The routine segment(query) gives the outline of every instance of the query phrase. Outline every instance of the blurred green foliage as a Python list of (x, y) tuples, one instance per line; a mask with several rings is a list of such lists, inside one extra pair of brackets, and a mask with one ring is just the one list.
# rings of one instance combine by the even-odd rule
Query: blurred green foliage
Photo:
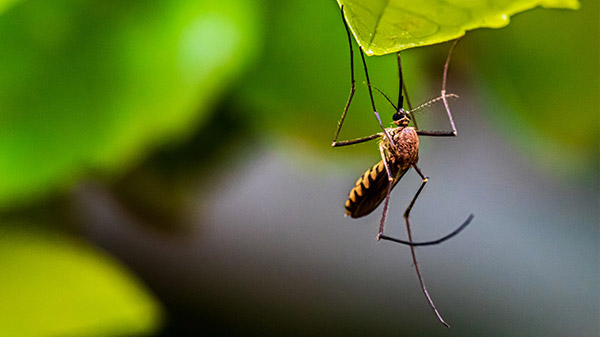
[[(350, 89), (347, 37), (335, 2), (231, 0), (129, 2), (56, 0), (52, 1), (21, 1), (0, 8), (0, 69), (0, 209), (10, 210), (27, 204), (27, 212), (36, 212), (37, 203), (58, 193), (63, 193), (83, 178), (100, 177), (118, 184), (117, 190), (137, 191), (137, 197), (148, 197), (142, 204), (146, 209), (177, 213), (178, 207), (163, 204), (182, 202), (179, 198), (164, 198), (164, 191), (177, 182), (177, 169), (161, 167), (156, 162), (176, 163), (196, 172), (217, 161), (217, 156), (201, 156), (198, 162), (164, 154), (189, 140), (202, 146), (180, 146), (181, 152), (215, 153), (245, 146), (248, 134), (327, 155), (335, 126)], [(592, 177), (597, 173), (598, 115), (598, 4), (592, 1), (576, 12), (538, 10), (517, 16), (506, 30), (480, 30), (466, 35), (453, 60), (477, 89), (480, 96), (461, 98), (477, 100), (500, 134), (531, 158), (533, 163), (560, 177)], [(0, 334), (45, 335), (27, 325), (33, 317), (45, 317), (39, 328), (72, 335), (131, 335), (155, 330), (160, 318), (159, 304), (123, 270), (82, 243), (46, 230), (10, 231), (0, 239), (0, 268), (7, 277), (0, 282)], [(438, 94), (442, 63), (429, 75), (423, 74), (443, 49), (405, 51), (406, 77), (410, 92), (427, 92), (413, 99), (418, 103)], [(378, 132), (365, 90), (359, 90), (342, 136), (347, 138)], [(387, 93), (396, 89), (395, 58), (368, 59), (374, 84)], [(2, 226), (30, 227), (21, 222), (3, 220)], [(343, 151), (369, 151), (376, 158), (372, 147)], [(159, 160), (147, 160), (160, 148)], [(189, 181), (179, 180), (177, 186), (189, 186)], [(34, 224), (51, 228), (56, 222)], [(365, 87), (360, 74), (356, 85)], [(386, 124), (392, 114), (382, 113)]]
[(383, 55), (400, 51), (410, 48), (429, 45), (447, 41), (463, 36), (466, 31), (481, 28), (500, 28), (509, 24), (510, 16), (537, 6), (542, 6), (548, 8), (566, 8), (575, 9), (579, 8), (579, 0), (520, 0), (516, 1), (496, 0), (478, 0), (449, 2), (445, 1), (431, 1), (409, 2), (398, 0), (338, 0), (339, 6), (344, 6), (345, 14), (349, 24), (359, 44), (368, 55)]
[(0, 0), (0, 15), (7, 9), (15, 3), (19, 1), (17, 0)]
[[(157, 145), (186, 139), (194, 128), (204, 122), (219, 96), (254, 58), (260, 45), (258, 14), (254, 1), (164, 1), (142, 2), (57, 0), (53, 1), (25, 1), (5, 6), (0, 18), (0, 200), (0, 208), (6, 213), (16, 206), (27, 207), (24, 214), (36, 213), (35, 204), (57, 192), (62, 193), (82, 178), (91, 175), (109, 177), (130, 167), (143, 158)], [(158, 303), (124, 272), (99, 255), (89, 252), (89, 247), (42, 232), (18, 236), (2, 236), (0, 257), (3, 279), (0, 310), (2, 314), (1, 335), (115, 335), (147, 333), (159, 325)], [(1, 216), (3, 227), (15, 222)], [(49, 221), (38, 225), (53, 227), (56, 223)]]
[(0, 336), (65, 336), (69, 335), (104, 336), (147, 334), (157, 328), (161, 321), (161, 309), (140, 283), (116, 261), (99, 252), (81, 240), (66, 238), (47, 229), (35, 228), (23, 223), (2, 226), (0, 242), (0, 264), (2, 271), (0, 284)]
[(175, 1), (150, 3), (58, 0), (46, 2), (27, 1), (13, 7), (0, 19), (0, 41), (3, 56), (0, 60), (0, 119), (2, 130), (0, 137), (0, 206), (20, 200), (27, 200), (51, 189), (68, 187), (79, 179), (85, 171), (114, 172), (143, 157), (151, 145), (182, 138), (192, 126), (202, 122), (219, 93), (252, 58), (257, 47), (257, 29), (253, 7), (242, 1), (227, 1), (217, 4), (207, 1)]
[(474, 43), (482, 43), (493, 38), (495, 48), (478, 48), (470, 59), (477, 76), (473, 78), (481, 89), (481, 99), (488, 102), (484, 111), (502, 134), (533, 163), (558, 179), (566, 179), (585, 185), (597, 178), (598, 161), (600, 89), (599, 85), (600, 63), (599, 51), (600, 31), (597, 14), (600, 10), (597, 0), (583, 3), (581, 10), (576, 12), (548, 11), (536, 11), (530, 15), (517, 16), (512, 24), (501, 31), (473, 33)]

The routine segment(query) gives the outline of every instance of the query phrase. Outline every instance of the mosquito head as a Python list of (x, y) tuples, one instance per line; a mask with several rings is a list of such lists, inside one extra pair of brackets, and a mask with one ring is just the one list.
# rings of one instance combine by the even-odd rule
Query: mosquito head
[(410, 118), (408, 114), (405, 110), (401, 108), (393, 115), (393, 123), (397, 125), (397, 126), (401, 126), (406, 127), (410, 122)]

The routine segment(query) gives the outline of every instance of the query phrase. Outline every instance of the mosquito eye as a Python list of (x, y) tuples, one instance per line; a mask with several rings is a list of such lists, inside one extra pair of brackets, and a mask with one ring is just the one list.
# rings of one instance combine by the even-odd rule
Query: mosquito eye
[(392, 119), (393, 117), (393, 121), (399, 121), (403, 119), (408, 119), (408, 116), (404, 110), (402, 110), (393, 114)]

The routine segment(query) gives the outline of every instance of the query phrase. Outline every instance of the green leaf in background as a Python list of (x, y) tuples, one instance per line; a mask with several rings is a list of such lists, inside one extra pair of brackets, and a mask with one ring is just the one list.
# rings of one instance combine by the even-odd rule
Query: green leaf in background
[[(600, 92), (599, 76), (600, 70), (600, 25), (598, 21), (599, 5), (597, 1), (583, 3), (582, 10), (574, 12), (550, 11), (533, 11), (525, 16), (516, 17), (512, 24), (501, 32), (477, 32), (464, 41), (464, 48), (478, 48), (466, 63), (479, 76), (473, 77), (480, 99), (489, 102), (483, 110), (498, 131), (505, 134), (505, 138), (530, 161), (545, 170), (551, 176), (592, 186), (590, 182), (598, 178), (598, 139)], [(479, 48), (486, 43), (488, 48)]]
[(426, 1), (398, 0), (338, 0), (340, 6), (344, 5), (345, 16), (358, 43), (367, 55), (381, 55), (397, 52), (409, 48), (434, 44), (454, 39), (464, 35), (465, 31), (480, 28), (500, 28), (509, 24), (510, 16), (537, 6), (542, 6), (548, 8), (562, 8), (575, 9), (579, 8), (579, 0), (471, 0), (467, 1), (459, 0), (453, 1), (431, 0)]
[(160, 307), (139, 282), (113, 260), (97, 252), (84, 242), (44, 230), (36, 229), (21, 224), (21, 226), (3, 226), (0, 235), (0, 336), (129, 336), (153, 333), (160, 326), (162, 318)]
[(20, 0), (0, 0), (0, 15), (9, 8), (13, 5), (19, 1)]
[(145, 156), (153, 145), (184, 139), (187, 133), (204, 121), (226, 86), (231, 83), (253, 59), (257, 46), (258, 35), (257, 12), (253, 1), (226, 0), (217, 2), (184, 0), (143, 2), (58, 0), (21, 2), (11, 7), (0, 17), (0, 137), (0, 208), (25, 202), (55, 190), (63, 190), (91, 171), (102, 174), (117, 172)]

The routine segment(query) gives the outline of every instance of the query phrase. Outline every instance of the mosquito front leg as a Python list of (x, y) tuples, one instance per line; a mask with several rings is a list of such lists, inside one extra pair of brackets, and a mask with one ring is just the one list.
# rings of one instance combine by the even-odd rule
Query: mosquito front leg
[[(372, 89), (367, 67), (366, 62), (363, 51), (359, 47), (359, 50), (365, 73), (365, 76), (369, 93), (370, 98), (374, 114), (382, 130), (386, 137), (393, 146), (394, 144), (393, 140), (386, 129), (383, 125), (381, 119), (377, 110), (375, 104), (373, 96)], [(350, 30), (344, 17), (344, 10), (342, 5), (341, 9), (342, 13), (343, 22), (347, 33), (350, 46), (351, 46), (351, 37)], [(351, 57), (351, 65), (353, 65), (353, 57)]]
[(368, 72), (365, 58), (362, 49), (359, 49), (364, 69), (369, 93), (373, 111), (383, 132), (388, 140), (392, 146), (396, 146), (392, 138), (387, 130), (383, 125), (380, 117), (378, 112), (377, 111), (374, 100), (372, 91), (372, 87), (370, 81)]
[[(409, 111), (412, 111), (412, 105), (410, 101), (405, 82), (402, 77), (402, 73), (401, 58), (400, 52), (397, 53), (397, 58), (399, 77), (399, 93), (398, 104), (403, 101), (405, 97), (406, 101)], [(417, 124), (416, 117), (413, 115), (411, 119), (415, 128), (415, 129), (419, 129)]]
[[(351, 33), (344, 16), (344, 8), (342, 5), (341, 10), (342, 20), (347, 33), (350, 53), (351, 84), (351, 89), (349, 97), (337, 127), (332, 145), (334, 147), (349, 145), (358, 143), (376, 138), (378, 137), (374, 135), (350, 141), (342, 141), (338, 142), (337, 140), (355, 92), (355, 81), (354, 68), (353, 53)], [(387, 137), (391, 144), (394, 144), (392, 139), (388, 132), (382, 124), (380, 116), (376, 109), (366, 63), (362, 50), (360, 50), (362, 60), (371, 101), (372, 105), (373, 111), (384, 134)]]
[(346, 104), (342, 115), (338, 123), (338, 126), (334, 136), (334, 139), (332, 145), (334, 147), (339, 146), (337, 140), (351, 102), (353, 98), (355, 91), (355, 81), (354, 70), (353, 51), (351, 37), (348, 27), (344, 18), (343, 5), (341, 8), (342, 20), (346, 29), (348, 39), (350, 54), (350, 62), (351, 84), (351, 89), (349, 97)]

